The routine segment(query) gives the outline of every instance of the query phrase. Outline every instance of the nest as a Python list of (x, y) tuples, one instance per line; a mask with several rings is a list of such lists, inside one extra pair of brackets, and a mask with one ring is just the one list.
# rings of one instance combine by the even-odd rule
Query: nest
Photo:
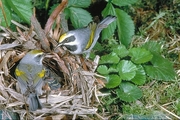
[[(50, 116), (61, 119), (66, 115), (72, 115), (72, 120), (80, 116), (86, 119), (90, 115), (97, 114), (97, 108), (100, 102), (98, 97), (103, 95), (99, 91), (104, 85), (99, 78), (102, 76), (99, 76), (94, 72), (98, 64), (99, 59), (98, 55), (94, 61), (85, 60), (79, 55), (74, 55), (68, 54), (61, 48), (59, 48), (55, 51), (48, 52), (46, 48), (42, 50), (49, 54), (47, 54), (44, 60), (44, 64), (48, 70), (52, 73), (50, 77), (58, 79), (58, 82), (60, 82), (61, 86), (60, 88), (55, 90), (51, 90), (49, 86), (45, 84), (43, 88), (45, 93), (41, 96), (40, 95), (40, 100), (43, 104), (43, 109), (32, 112), (28, 111), (26, 104), (24, 100), (24, 97), (21, 93), (18, 85), (14, 75), (14, 70), (16, 66), (20, 60), (29, 50), (36, 49), (42, 49), (41, 34), (40, 30), (25, 27), (14, 21), (12, 21), (17, 27), (18, 32), (12, 32), (11, 30), (4, 28), (0, 26), (4, 32), (0, 33), (0, 94), (0, 98), (1, 104), (0, 105), (1, 109), (6, 110), (10, 110), (13, 112), (17, 112), (20, 116), (20, 118), (31, 119), (36, 119), (45, 118)], [(52, 46), (57, 41), (52, 42), (54, 37), (52, 37), (56, 32), (52, 32), (50, 36), (51, 36), (51, 42)], [(60, 37), (57, 34), (56, 37)]]

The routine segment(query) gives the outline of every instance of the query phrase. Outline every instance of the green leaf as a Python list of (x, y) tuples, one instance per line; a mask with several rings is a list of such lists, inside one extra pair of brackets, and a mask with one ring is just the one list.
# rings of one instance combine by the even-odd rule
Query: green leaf
[(17, 14), (18, 14), (19, 17), (29, 24), (30, 24), (30, 19), (32, 15), (32, 3), (31, 2), (33, 1), (29, 0), (7, 0), (8, 5), (12, 8), (10, 9), (14, 9), (12, 10)]
[(65, 8), (63, 12), (65, 16), (65, 19), (69, 19), (71, 15), (70, 10), (69, 8)]
[[(25, 21), (21, 19), (16, 13), (12, 13), (12, 19), (16, 21), (16, 22), (23, 23)], [(13, 25), (13, 24), (12, 23), (12, 25)], [(12, 26), (11, 25), (11, 27), (12, 27)]]
[(108, 67), (105, 65), (101, 65), (97, 68), (97, 72), (103, 75), (106, 75), (110, 72), (108, 72)]
[(129, 53), (129, 52), (123, 44), (119, 45), (114, 45), (116, 46), (112, 47), (112, 51), (117, 54), (120, 58), (126, 57)]
[(147, 75), (154, 79), (167, 81), (172, 80), (174, 80), (176, 75), (175, 70), (174, 72), (173, 64), (168, 60), (157, 54), (154, 54), (154, 55), (151, 61), (152, 65), (153, 66), (147, 65), (144, 66), (144, 67)]
[(110, 65), (109, 70), (108, 68), (109, 73), (118, 73), (117, 66), (117, 64), (114, 64)]
[(151, 60), (153, 56), (154, 55), (150, 54), (152, 53), (143, 48), (132, 48), (128, 51), (130, 52), (131, 59), (134, 63), (139, 64), (145, 63)]
[[(112, 37), (114, 32), (116, 28), (116, 22), (111, 23), (110, 26), (109, 24), (107, 28), (103, 29), (102, 34), (102, 40), (107, 39), (110, 37)], [(108, 3), (105, 8), (102, 12), (103, 17), (105, 17), (109, 15), (111, 15), (115, 16), (116, 15), (115, 10), (112, 4), (110, 3)]]
[(72, 23), (75, 28), (81, 28), (86, 26), (92, 21), (92, 17), (91, 17), (90, 13), (85, 10), (81, 8), (80, 8), (71, 7), (66, 9), (69, 9), (70, 15), (70, 19)]
[(125, 6), (136, 3), (138, 0), (112, 0), (112, 3), (118, 6)]
[(73, 7), (71, 6), (75, 7), (78, 7), (85, 8), (89, 7), (90, 3), (91, 5), (91, 0), (70, 0), (68, 1), (68, 5), (66, 6), (70, 7), (69, 6)]
[(112, 53), (102, 56), (99, 63), (102, 64), (114, 64), (118, 63), (120, 59), (116, 54), (117, 53), (113, 53), (112, 51)]
[(11, 13), (7, 6), (6, 5), (6, 1), (4, 0), (2, 0), (2, 5), (4, 9), (5, 15), (6, 13), (6, 18), (8, 25), (8, 26), (6, 24), (2, 11), (1, 7), (0, 10), (0, 25), (6, 27), (11, 26), (10, 25), (11, 21), (11, 16), (12, 18)]
[(111, 3), (108, 3), (105, 8), (102, 12), (102, 16), (105, 17), (109, 15), (113, 15), (116, 16), (116, 14), (115, 9)]
[(120, 88), (116, 90), (116, 93), (120, 99), (127, 102), (131, 102), (136, 100), (142, 97), (142, 91), (136, 86), (131, 83), (127, 82), (122, 82), (119, 87)]
[(162, 45), (155, 41), (149, 41), (147, 42), (143, 45), (141, 46), (152, 53), (155, 53), (160, 54), (162, 49), (161, 48)]
[(115, 9), (117, 17), (118, 33), (119, 38), (122, 44), (126, 46), (127, 47), (128, 47), (132, 40), (132, 36), (134, 35), (134, 31), (135, 29), (134, 24), (131, 18), (127, 13), (122, 10), (118, 9)]
[(131, 81), (137, 85), (143, 85), (146, 81), (146, 74), (144, 68), (140, 65), (138, 65), (137, 68), (136, 75), (135, 76)]
[(103, 44), (101, 44), (97, 41), (93, 49), (95, 51), (101, 51), (105, 48), (101, 45)]
[(117, 66), (118, 71), (119, 69), (119, 74), (122, 79), (125, 80), (131, 80), (133, 78), (135, 78), (133, 77), (137, 74), (136, 73), (137, 68), (135, 64), (134, 64), (130, 61), (126, 60), (122, 60), (122, 62), (121, 60)]
[(106, 77), (107, 82), (105, 87), (108, 88), (114, 88), (118, 86), (121, 82), (121, 78), (117, 75), (110, 75)]

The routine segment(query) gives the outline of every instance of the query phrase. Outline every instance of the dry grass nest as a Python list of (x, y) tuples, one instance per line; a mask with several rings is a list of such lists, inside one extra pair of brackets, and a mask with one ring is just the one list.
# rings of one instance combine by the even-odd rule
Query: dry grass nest
[[(57, 78), (61, 85), (60, 89), (52, 90), (46, 83), (43, 88), (44, 94), (40, 96), (40, 100), (43, 104), (43, 109), (37, 110), (33, 112), (28, 111), (25, 106), (24, 96), (21, 93), (18, 86), (17, 81), (14, 75), (14, 70), (16, 66), (21, 59), (29, 50), (42, 48), (41, 43), (42, 45), (40, 34), (35, 31), (31, 28), (27, 28), (14, 21), (12, 21), (17, 27), (17, 32), (13, 32), (9, 29), (0, 26), (3, 31), (0, 34), (0, 97), (1, 105), (0, 103), (1, 110), (10, 110), (19, 114), (21, 118), (37, 119), (49, 117), (51, 116), (60, 119), (67, 115), (72, 115), (73, 119), (77, 118), (77, 115), (87, 119), (88, 115), (97, 114), (97, 108), (100, 102), (98, 97), (103, 95), (99, 91), (104, 85), (101, 79), (104, 79), (95, 73), (94, 72), (98, 64), (99, 56), (93, 61), (83, 59), (81, 56), (62, 53), (62, 51), (65, 52), (62, 48), (59, 48), (55, 51), (48, 52), (44, 50), (43, 51), (47, 53), (45, 58), (43, 62), (46, 67), (53, 73), (51, 78)], [(48, 39), (52, 37), (55, 32), (53, 31)]]

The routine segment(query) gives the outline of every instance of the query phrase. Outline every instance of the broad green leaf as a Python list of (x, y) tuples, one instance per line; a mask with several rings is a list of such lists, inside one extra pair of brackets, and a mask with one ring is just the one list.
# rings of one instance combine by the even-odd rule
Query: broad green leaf
[(131, 81), (137, 85), (143, 85), (146, 81), (146, 74), (144, 68), (140, 65), (138, 65), (137, 68), (136, 75), (135, 76)]
[(63, 12), (65, 16), (66, 19), (69, 19), (71, 15), (71, 12), (69, 8), (65, 8)]
[(104, 47), (101, 45), (103, 44), (101, 44), (97, 41), (93, 49), (95, 51), (100, 51), (104, 50)]
[(100, 60), (100, 64), (114, 64), (118, 63), (120, 59), (116, 54), (117, 53), (113, 53), (112, 51), (112, 53), (102, 56)]
[(108, 68), (109, 73), (118, 73), (117, 66), (117, 64), (114, 64), (110, 65), (109, 70)]
[(119, 45), (116, 46), (115, 44), (115, 47), (112, 48), (112, 51), (117, 54), (120, 58), (126, 57), (129, 53), (129, 52), (123, 44)]
[(176, 74), (173, 67), (173, 64), (168, 60), (159, 55), (155, 54), (152, 55), (154, 55), (151, 61), (152, 65), (151, 66), (149, 65), (145, 65), (144, 67), (147, 75), (154, 79), (166, 81), (173, 80), (175, 79)]
[(118, 71), (119, 69), (119, 74), (122, 79), (125, 80), (131, 80), (133, 78), (135, 78), (133, 77), (137, 74), (136, 73), (137, 68), (135, 64), (134, 64), (130, 61), (126, 60), (122, 60), (122, 62), (121, 60), (117, 66)]
[(110, 72), (108, 72), (108, 67), (105, 65), (101, 65), (97, 68), (97, 72), (103, 75), (106, 75)]
[(131, 57), (131, 59), (134, 63), (139, 64), (145, 63), (151, 60), (153, 56), (154, 55), (150, 54), (152, 53), (143, 48), (132, 48), (129, 50), (130, 54), (129, 54)]
[(105, 17), (109, 15), (113, 15), (116, 16), (116, 14), (114, 6), (110, 3), (108, 3), (105, 8), (102, 12), (102, 16)]
[(68, 10), (69, 8), (70, 15), (70, 19), (72, 23), (75, 28), (81, 28), (86, 26), (92, 21), (92, 17), (91, 17), (90, 13), (85, 10), (81, 8), (69, 7)]
[[(107, 28), (103, 29), (102, 34), (102, 40), (107, 39), (110, 37), (112, 37), (114, 32), (116, 28), (116, 21), (112, 22), (110, 25), (109, 24)], [(109, 15), (111, 15), (115, 16), (116, 15), (115, 10), (112, 4), (110, 3), (108, 3), (105, 8), (102, 12), (103, 17), (105, 17)]]
[(138, 0), (112, 0), (112, 3), (118, 6), (125, 6), (136, 3)]
[[(23, 23), (25, 21), (21, 19), (16, 13), (12, 13), (12, 19), (16, 21), (16, 22)], [(12, 27), (12, 26), (11, 25), (11, 27)]]
[(159, 43), (155, 41), (149, 41), (147, 42), (143, 45), (141, 46), (152, 53), (155, 53), (160, 54), (162, 49), (161, 48), (162, 45)]
[(0, 25), (6, 27), (11, 26), (10, 25), (11, 21), (11, 16), (12, 18), (11, 13), (7, 6), (6, 5), (6, 1), (4, 0), (2, 0), (2, 6), (3, 6), (6, 17), (6, 18), (8, 25), (8, 26), (6, 24), (2, 11), (1, 7), (0, 10)]
[(70, 7), (68, 6), (74, 7), (78, 7), (85, 8), (89, 7), (90, 3), (91, 5), (91, 0), (70, 0), (68, 1), (68, 5), (66, 6)]
[(116, 90), (116, 92), (119, 98), (124, 101), (129, 102), (135, 101), (136, 100), (142, 97), (142, 91), (136, 86), (129, 82), (122, 82), (119, 87), (120, 88)]
[(121, 78), (117, 75), (110, 75), (106, 77), (107, 82), (105, 87), (108, 88), (114, 88), (118, 86), (121, 82)]
[(18, 14), (19, 17), (29, 24), (30, 24), (30, 19), (32, 15), (32, 1), (30, 0), (7, 0), (8, 5), (12, 8), (10, 9), (14, 9), (12, 10), (17, 14)]
[(130, 16), (125, 12), (124, 11), (117, 8), (118, 9), (115, 9), (117, 17), (118, 34), (119, 40), (120, 38), (121, 43), (127, 47), (128, 47), (132, 40), (132, 36), (134, 35), (134, 31), (135, 29), (134, 24)]

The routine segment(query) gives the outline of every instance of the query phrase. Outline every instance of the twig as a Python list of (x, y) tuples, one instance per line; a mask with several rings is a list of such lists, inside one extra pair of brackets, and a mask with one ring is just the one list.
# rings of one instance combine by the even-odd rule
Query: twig
[(17, 26), (27, 31), (30, 29), (17, 22), (13, 20), (11, 20), (12, 23)]
[(50, 49), (50, 45), (48, 40), (46, 36), (39, 23), (35, 17), (33, 15), (31, 18), (31, 23), (34, 28), (35, 32), (37, 33), (37, 37), (38, 36), (42, 47), (46, 52), (50, 52), (51, 50)]
[(178, 116), (172, 112), (171, 112), (163, 107), (157, 104), (155, 105), (168, 113), (173, 116), (177, 118), (178, 119), (180, 119), (180, 116)]
[(59, 14), (65, 7), (68, 1), (69, 0), (62, 0), (61, 4), (58, 5), (50, 16), (45, 26), (45, 32), (46, 36), (48, 32), (49, 34), (50, 29), (54, 22), (54, 21)]
[(7, 28), (8, 26), (7, 18), (3, 7), (3, 5), (2, 0), (0, 0), (0, 6), (5, 20), (6, 24)]

